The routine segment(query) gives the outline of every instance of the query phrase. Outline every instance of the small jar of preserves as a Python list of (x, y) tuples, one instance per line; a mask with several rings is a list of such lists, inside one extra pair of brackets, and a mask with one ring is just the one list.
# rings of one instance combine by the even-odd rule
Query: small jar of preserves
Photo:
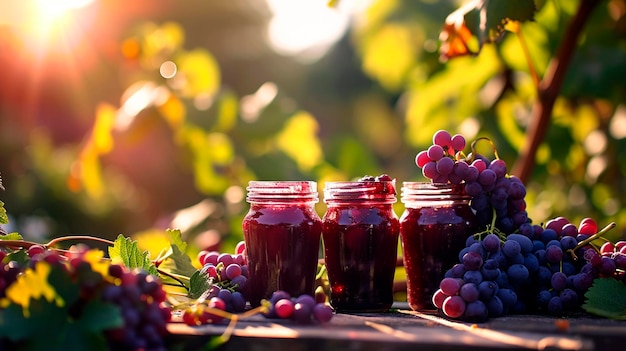
[(431, 310), (435, 309), (431, 300), (441, 281), (444, 277), (445, 272), (458, 262), (458, 254), (465, 246), (466, 240), (474, 232), (474, 214), (470, 207), (470, 197), (465, 194), (463, 185), (443, 184), (419, 182), (404, 182), (401, 191), (401, 201), (405, 206), (405, 210), (400, 218), (400, 234), (404, 264), (407, 276), (407, 299), (410, 306), (413, 310)]
[(249, 273), (249, 279), (246, 289), (246, 295), (253, 306), (259, 306), (261, 299), (269, 299), (274, 291), (282, 290), (294, 297), (304, 294), (313, 295), (319, 258), (320, 242), (322, 226), (321, 219), (315, 209), (315, 205), (319, 200), (316, 181), (250, 181), (247, 190), (247, 202), (251, 205), (242, 223)]
[(366, 177), (354, 182), (326, 182), (324, 193), (324, 200), (327, 205), (327, 211), (323, 217), (323, 227), (322, 236), (324, 248), (324, 255), (330, 287), (330, 305), (339, 312), (382, 312), (388, 310), (393, 302), (393, 283), (397, 258), (399, 231), (399, 220), (392, 207), (396, 201), (395, 181), (386, 176)]

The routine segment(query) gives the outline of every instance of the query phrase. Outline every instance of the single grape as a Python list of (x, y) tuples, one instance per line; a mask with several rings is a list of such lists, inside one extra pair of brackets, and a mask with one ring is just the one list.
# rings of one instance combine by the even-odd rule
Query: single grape
[(431, 179), (435, 179), (439, 177), (439, 173), (437, 169), (437, 165), (435, 161), (430, 161), (424, 165), (422, 169), (422, 174), (427, 178)]
[(415, 160), (416, 164), (419, 168), (423, 168), (428, 162), (432, 161), (428, 156), (428, 154), (426, 150), (423, 150), (418, 153)]
[(596, 223), (594, 219), (590, 218), (583, 218), (580, 223), (578, 229), (578, 230), (580, 234), (592, 235), (598, 232), (598, 228)]
[[(477, 252), (473, 251), (470, 251), (463, 255), (462, 260), (463, 264), (465, 265), (468, 270), (475, 270), (479, 269), (482, 265), (483, 264), (483, 260), (482, 255)], [(482, 248), (482, 246), (478, 243), (474, 244), (479, 246), (478, 247)]]
[(461, 284), (460, 284), (458, 279), (452, 278), (445, 278), (441, 280), (440, 285), (440, 290), (445, 294), (449, 296), (456, 295), (459, 291), (461, 287)]
[(274, 304), (274, 308), (276, 315), (280, 318), (287, 319), (291, 317), (294, 311), (294, 308), (295, 304), (289, 299), (280, 299)]
[(231, 293), (231, 302), (234, 312), (241, 312), (245, 310), (246, 304), (246, 300), (244, 296), (241, 292), (237, 291)]
[(328, 322), (332, 319), (333, 315), (333, 311), (332, 311), (331, 307), (323, 303), (317, 303), (313, 309), (312, 314), (314, 319), (320, 323), (324, 323)]
[(444, 156), (444, 150), (442, 146), (438, 145), (434, 144), (436, 145), (431, 145), (427, 150), (427, 154), (429, 158), (433, 161), (437, 161), (443, 158)]
[(615, 246), (612, 242), (608, 241), (604, 243), (603, 243), (600, 248), (600, 254), (603, 255), (610, 255), (614, 253), (615, 251)]
[(450, 295), (445, 294), (442, 289), (437, 289), (433, 295), (432, 300), (433, 305), (437, 308), (440, 309), (442, 308), (444, 300)]
[(448, 296), (444, 301), (442, 308), (443, 313), (447, 316), (453, 318), (457, 318), (461, 317), (464, 313), (466, 308), (466, 304), (464, 300), (459, 296)]
[(524, 257), (524, 261), (523, 263), (527, 268), (530, 273), (535, 273), (539, 268), (539, 262), (537, 258), (534, 254), (529, 254), (525, 256)]
[(469, 270), (464, 274), (463, 279), (465, 282), (470, 283), (478, 284), (483, 281), (483, 277), (481, 271), (479, 270)]
[(558, 245), (547, 246), (546, 249), (546, 260), (551, 263), (556, 263), (560, 262), (563, 258), (563, 251), (561, 247), (560, 246), (560, 242), (558, 242)]
[(460, 295), (463, 299), (463, 300), (467, 302), (471, 302), (477, 300), (479, 297), (479, 290), (477, 285), (473, 283), (466, 283), (461, 286), (459, 293), (459, 297)]
[(555, 290), (560, 291), (564, 289), (567, 285), (567, 276), (562, 272), (556, 272), (552, 275), (551, 280), (551, 285)]
[(229, 265), (234, 263), (234, 259), (232, 254), (228, 253), (220, 253), (218, 257), (218, 263), (222, 263), (224, 267), (228, 267)]
[(489, 169), (486, 169), (479, 173), (478, 182), (484, 187), (489, 187), (494, 186), (497, 179), (497, 175), (496, 174), (493, 170)]
[(477, 300), (467, 303), (464, 315), (464, 319), (470, 321), (474, 321), (481, 322), (486, 320), (488, 316), (488, 310), (486, 305), (480, 300)]
[(433, 135), (433, 144), (438, 145), (444, 148), (449, 147), (451, 139), (451, 135), (448, 131), (444, 130), (437, 130)]
[(559, 314), (563, 312), (563, 304), (559, 296), (553, 296), (549, 301), (547, 307), (549, 312), (553, 314)]
[(543, 230), (540, 235), (541, 240), (545, 243), (548, 243), (549, 241), (558, 239), (558, 235), (556, 231), (552, 229), (548, 228), (547, 228)]
[(293, 311), (291, 318), (297, 322), (304, 323), (308, 322), (311, 320), (313, 309), (315, 305), (312, 306), (307, 303), (295, 303)]
[(463, 136), (459, 134), (455, 134), (455, 135), (451, 137), (450, 144), (453, 150), (457, 151), (461, 151), (465, 149), (466, 144), (466, 140)]
[(246, 248), (246, 246), (245, 241), (240, 241), (236, 244), (235, 249), (235, 254), (237, 254), (241, 255), (245, 252)]
[(578, 234), (578, 230), (576, 226), (574, 224), (570, 223), (566, 223), (561, 229), (561, 236), (564, 237), (576, 237)]
[(600, 265), (598, 266), (599, 272), (600, 275), (606, 277), (612, 277), (615, 273), (616, 266), (615, 262), (611, 257), (607, 256), (602, 256)]
[(503, 315), (504, 313), (504, 306), (502, 302), (498, 296), (493, 296), (492, 298), (488, 300), (485, 304), (487, 308), (489, 317), (499, 317)]
[(579, 302), (578, 299), (578, 294), (573, 290), (569, 288), (565, 288), (560, 292), (559, 297), (564, 308), (573, 308), (577, 306)]
[(500, 159), (496, 159), (491, 162), (488, 168), (489, 169), (491, 170), (496, 174), (497, 178), (503, 178), (506, 176), (507, 172), (507, 166), (505, 162), (504, 161)]
[(496, 282), (494, 281), (490, 281), (484, 280), (486, 281), (483, 281), (478, 285), (479, 297), (481, 300), (486, 301), (490, 300), (492, 297), (496, 296), (496, 294), (498, 290), (498, 286)]
[(210, 251), (203, 255), (204, 259), (203, 265), (210, 264), (217, 266), (218, 262), (218, 259), (220, 255), (220, 253), (215, 251)]
[(227, 304), (231, 302), (232, 298), (232, 294), (230, 290), (226, 289), (220, 289), (217, 296), (220, 299), (225, 303)]
[(240, 265), (236, 263), (232, 263), (225, 268), (225, 274), (227, 278), (232, 280), (234, 278), (241, 275), (242, 271), (241, 267)]
[(500, 240), (498, 236), (496, 234), (490, 233), (483, 238), (482, 243), (482, 244), (486, 251), (492, 253), (497, 251), (500, 250)]
[(506, 240), (502, 246), (502, 251), (507, 257), (511, 258), (516, 256), (521, 253), (521, 248), (520, 244), (516, 241), (512, 240)]
[(522, 264), (513, 264), (508, 268), (507, 273), (507, 274), (510, 278), (511, 279), (517, 283), (522, 283), (526, 281), (529, 277), (530, 274), (527, 268)]
[(28, 248), (27, 251), (27, 255), (32, 258), (33, 257), (37, 255), (42, 254), (46, 251), (46, 248), (42, 245), (36, 244), (38, 245), (33, 245)]
[(313, 296), (305, 294), (298, 296), (295, 300), (296, 305), (298, 303), (308, 305), (311, 309), (312, 310), (316, 303), (316, 302)]
[(441, 175), (448, 175), (452, 173), (454, 167), (455, 161), (448, 157), (445, 157), (440, 159), (436, 162), (437, 172)]

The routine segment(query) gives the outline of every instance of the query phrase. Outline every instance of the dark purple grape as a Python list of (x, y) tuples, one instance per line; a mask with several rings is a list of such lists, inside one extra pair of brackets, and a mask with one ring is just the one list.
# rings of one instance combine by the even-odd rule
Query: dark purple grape
[(466, 283), (461, 286), (459, 293), (459, 297), (460, 295), (463, 299), (463, 300), (467, 302), (471, 302), (477, 300), (479, 297), (479, 291), (478, 286), (474, 283)]

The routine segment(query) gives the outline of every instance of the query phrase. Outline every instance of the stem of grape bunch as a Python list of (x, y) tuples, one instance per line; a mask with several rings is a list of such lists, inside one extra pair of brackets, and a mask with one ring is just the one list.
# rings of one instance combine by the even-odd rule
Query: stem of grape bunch
[[(590, 237), (581, 241), (573, 248), (566, 251), (571, 254), (573, 259), (577, 260), (578, 258), (574, 251), (576, 251), (583, 247), (604, 236), (608, 232), (616, 227), (616, 222), (611, 222), (595, 234), (590, 236)], [(597, 250), (595, 246), (591, 246)]]

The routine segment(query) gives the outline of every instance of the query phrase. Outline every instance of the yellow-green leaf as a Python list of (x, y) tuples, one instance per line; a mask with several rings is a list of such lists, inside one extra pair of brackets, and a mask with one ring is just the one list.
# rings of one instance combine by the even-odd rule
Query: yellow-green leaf
[(37, 299), (44, 298), (49, 302), (55, 302), (58, 307), (63, 306), (64, 302), (62, 298), (57, 293), (53, 286), (49, 284), (48, 279), (51, 269), (50, 263), (42, 262), (37, 262), (33, 268), (29, 268), (24, 271), (13, 284), (8, 287), (6, 291), (6, 297), (15, 304), (22, 306), (25, 317), (30, 314), (29, 307), (31, 299)]
[(311, 114), (301, 111), (292, 116), (286, 123), (284, 128), (277, 136), (277, 144), (279, 148), (297, 162), (298, 166), (304, 170), (309, 170), (320, 163), (323, 158), (322, 148), (317, 134), (319, 127), (317, 120)]

